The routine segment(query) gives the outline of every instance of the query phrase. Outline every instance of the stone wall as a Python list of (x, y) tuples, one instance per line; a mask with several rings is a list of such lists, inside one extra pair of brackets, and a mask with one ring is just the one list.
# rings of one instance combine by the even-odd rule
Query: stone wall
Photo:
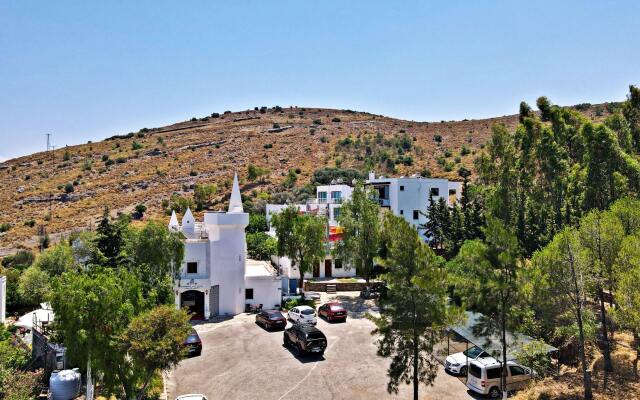
[(332, 284), (336, 286), (336, 291), (361, 291), (366, 287), (365, 282), (338, 282), (334, 283), (320, 282), (314, 282), (304, 281), (304, 290), (307, 291), (326, 292), (326, 284)]

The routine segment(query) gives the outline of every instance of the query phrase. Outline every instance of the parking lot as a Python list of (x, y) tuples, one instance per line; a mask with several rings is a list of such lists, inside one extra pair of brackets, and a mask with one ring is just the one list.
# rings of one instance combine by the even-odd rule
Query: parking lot
[[(203, 342), (203, 355), (184, 360), (169, 376), (167, 383), (168, 398), (173, 399), (179, 395), (189, 393), (203, 393), (210, 399), (263, 399), (267, 400), (300, 399), (361, 399), (412, 398), (411, 386), (403, 386), (397, 395), (389, 395), (386, 390), (388, 360), (377, 356), (374, 336), (370, 333), (374, 324), (364, 317), (365, 312), (371, 310), (371, 302), (365, 303), (357, 297), (357, 293), (341, 294), (337, 297), (349, 311), (349, 318), (346, 323), (328, 323), (320, 318), (317, 327), (327, 335), (328, 346), (322, 358), (299, 358), (283, 345), (283, 331), (268, 332), (254, 323), (255, 315), (243, 314), (222, 322), (200, 324), (195, 326)], [(432, 387), (421, 386), (420, 392), (423, 399), (470, 399), (465, 386), (456, 378), (444, 372), (442, 367)]]

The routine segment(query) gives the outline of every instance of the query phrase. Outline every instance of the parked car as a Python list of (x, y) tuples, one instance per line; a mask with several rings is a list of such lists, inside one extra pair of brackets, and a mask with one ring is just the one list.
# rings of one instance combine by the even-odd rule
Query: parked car
[(177, 397), (175, 400), (208, 400), (207, 397), (202, 394), (185, 394), (187, 395), (182, 395)]
[(489, 353), (476, 346), (474, 346), (464, 351), (446, 356), (445, 365), (445, 369), (452, 373), (461, 375), (466, 377), (468, 368), (467, 366), (470, 362), (475, 360), (481, 358), (491, 357)]
[[(471, 362), (469, 368), (467, 382), (467, 386), (470, 390), (483, 395), (487, 395), (491, 398), (499, 398), (501, 395), (500, 385), (502, 369), (500, 362), (490, 356), (489, 358), (480, 358)], [(513, 361), (507, 361), (507, 391), (513, 391), (526, 387), (534, 375), (531, 369), (520, 365)]]
[(267, 311), (262, 311), (256, 315), (256, 323), (260, 325), (265, 329), (285, 329), (287, 322), (285, 318), (281, 312), (277, 310), (265, 310)]
[(318, 308), (318, 315), (325, 318), (328, 321), (335, 321), (339, 320), (342, 321), (346, 321), (347, 317), (347, 310), (337, 302), (330, 302), (323, 305)]
[(380, 297), (380, 293), (379, 293), (375, 291), (370, 287), (365, 287), (360, 293), (360, 297), (364, 299), (376, 299)]
[(309, 324), (294, 324), (293, 326), (285, 330), (283, 340), (285, 346), (292, 348), (300, 355), (307, 354), (323, 355), (327, 346), (327, 340), (325, 335), (318, 329), (314, 326)]
[(321, 298), (321, 294), (318, 292), (313, 292), (309, 291), (311, 292), (303, 292), (303, 297), (307, 299), (315, 300), (319, 300)]
[(288, 311), (288, 317), (292, 322), (297, 323), (301, 323), (310, 324), (314, 325), (317, 324), (317, 319), (315, 310), (309, 306), (297, 306)]
[(202, 353), (202, 343), (200, 338), (197, 332), (193, 328), (188, 336), (185, 340), (183, 344), (186, 349), (189, 356), (195, 355), (198, 356)]

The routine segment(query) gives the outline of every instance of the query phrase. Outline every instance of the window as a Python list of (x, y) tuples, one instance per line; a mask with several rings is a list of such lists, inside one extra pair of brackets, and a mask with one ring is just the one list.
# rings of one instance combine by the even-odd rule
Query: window
[(456, 189), (449, 189), (449, 196), (455, 196), (456, 194)]
[(336, 220), (339, 218), (340, 212), (340, 207), (338, 207), (333, 209), (333, 219)]
[(404, 191), (404, 186), (402, 185), (400, 185), (400, 191)]
[(318, 192), (318, 202), (321, 203), (326, 203), (327, 201), (327, 192)]
[(439, 196), (439, 188), (431, 188), (430, 191), (430, 196)]
[(342, 199), (341, 198), (341, 192), (339, 191), (332, 191), (331, 194), (331, 199), (333, 203), (341, 203)]
[(400, 215), (403, 215), (404, 214), (404, 210), (400, 210)]
[(487, 368), (486, 372), (488, 381), (489, 380), (492, 379), (499, 379), (501, 376), (501, 368), (499, 367), (495, 368)]
[(253, 289), (251, 288), (246, 288), (245, 291), (245, 299), (248, 300), (252, 300), (254, 297)]
[(477, 378), (481, 379), (481, 368), (474, 364), (471, 364), (469, 367), (469, 374)]
[(413, 218), (414, 220), (418, 220), (419, 218), (419, 210), (413, 210)]
[(334, 262), (334, 268), (339, 269), (343, 268), (342, 267), (342, 260), (340, 259), (335, 259)]
[(198, 273), (197, 262), (187, 262), (187, 273), (190, 274), (196, 274)]
[(509, 368), (512, 376), (522, 375), (526, 375), (525, 369), (519, 366), (510, 366)]
[(305, 309), (303, 310), (302, 310), (301, 314), (306, 315), (313, 315), (315, 313), (313, 309)]

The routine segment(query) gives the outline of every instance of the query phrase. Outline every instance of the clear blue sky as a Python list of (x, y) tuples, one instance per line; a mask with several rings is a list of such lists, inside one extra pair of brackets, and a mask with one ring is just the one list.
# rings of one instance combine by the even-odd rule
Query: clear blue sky
[(354, 1), (209, 1), (168, 2), (154, 1), (49, 1), (3, 0), (0, 4), (0, 158), (9, 158), (45, 149), (45, 133), (52, 133), (54, 145), (75, 144), (226, 110), (241, 110), (257, 106), (292, 105), (355, 109), (407, 119), (428, 121), (487, 117), (515, 113), (521, 99), (533, 103), (542, 94), (558, 104), (623, 100), (630, 84), (640, 84), (640, 2), (636, 1)]

